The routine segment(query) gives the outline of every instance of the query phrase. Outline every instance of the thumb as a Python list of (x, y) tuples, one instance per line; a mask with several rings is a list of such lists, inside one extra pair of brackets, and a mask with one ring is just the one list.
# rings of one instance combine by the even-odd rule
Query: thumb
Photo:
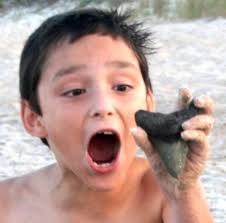
[(135, 128), (131, 128), (130, 131), (134, 138), (136, 143), (146, 154), (146, 155), (150, 155), (152, 153), (153, 149), (153, 147), (149, 139), (148, 140), (148, 136), (146, 132), (140, 127), (133, 127)]
[(134, 138), (136, 143), (145, 153), (148, 159), (155, 174), (156, 175), (161, 178), (165, 180), (168, 175), (166, 169), (162, 161), (159, 156), (159, 154), (155, 151), (153, 146), (148, 137), (147, 133), (140, 127), (133, 127), (135, 128), (131, 128), (130, 131)]

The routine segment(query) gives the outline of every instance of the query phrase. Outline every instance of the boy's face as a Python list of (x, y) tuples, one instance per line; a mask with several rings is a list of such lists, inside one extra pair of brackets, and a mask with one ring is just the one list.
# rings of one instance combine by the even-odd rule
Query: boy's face
[(136, 151), (136, 145), (129, 131), (130, 128), (135, 126), (134, 114), (139, 109), (152, 109), (151, 99), (152, 95), (147, 95), (145, 86), (139, 66), (138, 62), (133, 52), (121, 38), (115, 39), (109, 36), (94, 35), (87, 35), (70, 45), (66, 41), (54, 49), (50, 55), (44, 67), (38, 91), (43, 116), (37, 116), (37, 121), (42, 128), (41, 132), (42, 136), (47, 138), (50, 146), (62, 168), (67, 171), (76, 175), (76, 179), (78, 179), (90, 187), (99, 190), (108, 190), (114, 188), (125, 180), (134, 158)]

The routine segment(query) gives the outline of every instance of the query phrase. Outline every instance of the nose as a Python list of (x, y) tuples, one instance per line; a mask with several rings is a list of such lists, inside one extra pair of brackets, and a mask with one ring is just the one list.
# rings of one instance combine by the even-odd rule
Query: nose
[(113, 101), (109, 95), (105, 92), (98, 92), (98, 94), (95, 94), (93, 97), (93, 102), (90, 111), (90, 116), (93, 117), (98, 118), (96, 117), (102, 118), (109, 117), (107, 116), (112, 116), (114, 114), (114, 110)]

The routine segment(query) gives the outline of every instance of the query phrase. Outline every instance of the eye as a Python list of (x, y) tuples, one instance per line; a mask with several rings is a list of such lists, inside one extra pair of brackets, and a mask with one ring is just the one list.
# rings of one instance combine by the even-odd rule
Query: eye
[(120, 84), (114, 87), (114, 89), (118, 91), (122, 92), (129, 91), (127, 90), (134, 88), (132, 86), (125, 84)]
[(69, 90), (63, 93), (63, 96), (71, 97), (78, 96), (85, 93), (86, 91), (86, 89), (78, 89), (80, 88), (76, 89)]

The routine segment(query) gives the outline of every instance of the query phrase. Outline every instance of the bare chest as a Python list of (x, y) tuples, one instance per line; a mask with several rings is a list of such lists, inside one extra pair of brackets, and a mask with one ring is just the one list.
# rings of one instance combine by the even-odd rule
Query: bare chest
[(77, 212), (73, 212), (65, 213), (59, 210), (49, 207), (44, 203), (41, 205), (38, 204), (30, 206), (22, 205), (14, 208), (6, 218), (5, 222), (1, 223), (40, 223), (45, 222), (50, 223), (54, 222), (55, 223), (104, 223), (123, 223), (127, 222), (134, 223), (162, 223), (160, 211), (155, 207), (151, 207), (151, 205), (146, 205), (146, 209), (143, 204), (133, 206), (137, 208), (129, 208), (126, 210), (120, 211), (119, 213), (115, 213), (105, 218), (97, 216), (89, 216), (89, 210), (87, 210), (87, 215), (86, 212), (81, 213)]

